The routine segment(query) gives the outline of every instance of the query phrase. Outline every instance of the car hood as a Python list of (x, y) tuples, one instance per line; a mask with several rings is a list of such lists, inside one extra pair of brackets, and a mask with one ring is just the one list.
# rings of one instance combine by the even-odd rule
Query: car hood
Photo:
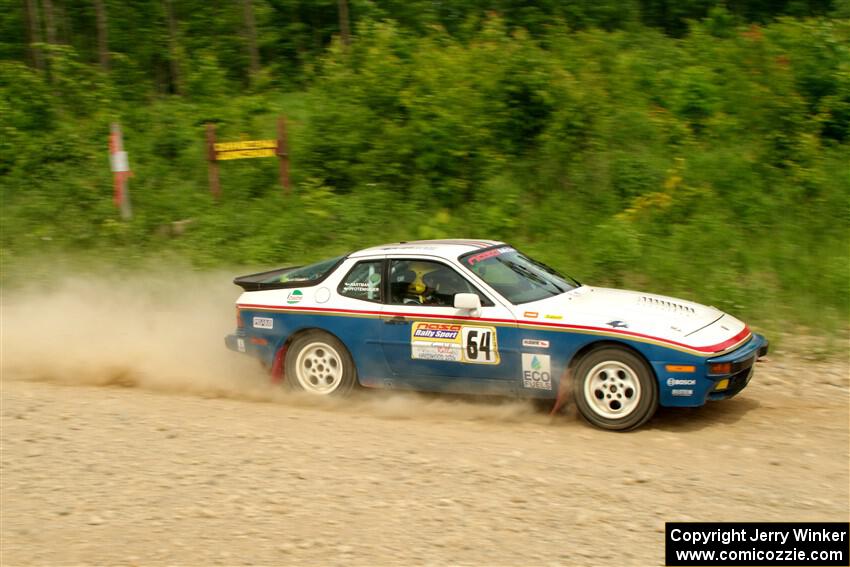
[(624, 290), (582, 286), (561, 295), (517, 306), (518, 320), (525, 322), (542, 322), (546, 324), (562, 324), (618, 331), (628, 334), (637, 334), (675, 342), (690, 346), (702, 347), (722, 343), (740, 335), (746, 328), (744, 323), (715, 308), (684, 300), (660, 295)]

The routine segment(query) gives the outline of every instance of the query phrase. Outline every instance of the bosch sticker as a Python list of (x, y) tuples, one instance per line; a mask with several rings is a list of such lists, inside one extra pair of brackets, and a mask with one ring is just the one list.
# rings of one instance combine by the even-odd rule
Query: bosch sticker
[(667, 386), (692, 386), (696, 384), (696, 379), (681, 379), (669, 378), (666, 382)]

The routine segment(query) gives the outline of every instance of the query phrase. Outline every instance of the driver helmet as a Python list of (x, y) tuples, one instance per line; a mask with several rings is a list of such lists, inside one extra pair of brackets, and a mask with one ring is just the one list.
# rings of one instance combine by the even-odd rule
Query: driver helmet
[(420, 296), (424, 296), (429, 289), (429, 287), (423, 279), (426, 275), (439, 269), (439, 266), (432, 263), (420, 262), (410, 262), (408, 269), (415, 274), (414, 278), (408, 285), (408, 289), (407, 290), (410, 295)]

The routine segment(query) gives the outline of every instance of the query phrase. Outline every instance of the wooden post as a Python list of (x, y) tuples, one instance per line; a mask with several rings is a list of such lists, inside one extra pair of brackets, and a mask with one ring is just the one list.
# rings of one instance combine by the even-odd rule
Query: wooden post
[(208, 171), (208, 175), (210, 190), (216, 201), (220, 198), (221, 193), (218, 170), (218, 165), (216, 159), (215, 142), (216, 138), (215, 133), (215, 125), (211, 123), (207, 123), (206, 128), (207, 156), (209, 166)]
[(288, 145), (286, 127), (286, 121), (284, 116), (279, 116), (277, 122), (277, 154), (279, 158), (279, 168), (280, 182), (284, 191), (284, 195), (290, 194), (291, 190), (291, 182), (289, 174), (289, 162)]
[(122, 219), (127, 220), (132, 219), (132, 210), (129, 193), (128, 184), (128, 179), (131, 174), (130, 171), (127, 155), (123, 147), (123, 138), (119, 123), (112, 123), (110, 129), (110, 155), (111, 167), (114, 177), (114, 185), (115, 189), (114, 196), (115, 203), (120, 209)]

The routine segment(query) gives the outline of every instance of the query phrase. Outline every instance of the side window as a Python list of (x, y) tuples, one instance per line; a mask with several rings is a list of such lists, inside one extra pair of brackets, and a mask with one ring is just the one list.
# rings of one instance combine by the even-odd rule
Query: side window
[(338, 291), (343, 296), (367, 301), (378, 302), (382, 302), (382, 261), (364, 261), (356, 264), (343, 279), (339, 286)]
[(481, 297), (482, 305), (493, 305), (490, 301), (479, 293), (470, 283), (451, 268), (438, 262), (419, 260), (391, 260), (389, 276), (389, 304), (407, 304), (437, 306), (453, 306), (455, 293), (476, 293)]

